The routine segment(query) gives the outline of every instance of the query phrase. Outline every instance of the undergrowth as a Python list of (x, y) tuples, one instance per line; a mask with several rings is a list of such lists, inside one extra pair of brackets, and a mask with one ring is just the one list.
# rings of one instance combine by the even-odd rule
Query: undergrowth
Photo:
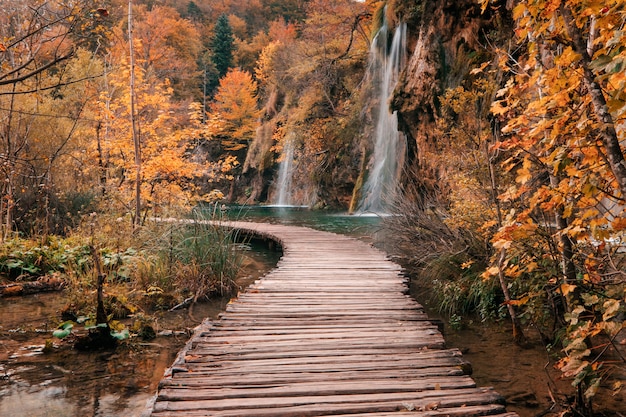
[(104, 275), (105, 310), (109, 320), (116, 320), (158, 309), (169, 309), (179, 304), (233, 291), (244, 256), (236, 248), (237, 232), (212, 223), (213, 217), (195, 212), (193, 217), (184, 221), (161, 222), (151, 221), (134, 231), (127, 221), (108, 216), (93, 214), (86, 216), (80, 227), (67, 237), (50, 236), (28, 239), (15, 237), (0, 246), (0, 274), (6, 283), (40, 280), (52, 275), (65, 281), (67, 304), (63, 312), (62, 320), (76, 320), (82, 317), (95, 317), (98, 273)]

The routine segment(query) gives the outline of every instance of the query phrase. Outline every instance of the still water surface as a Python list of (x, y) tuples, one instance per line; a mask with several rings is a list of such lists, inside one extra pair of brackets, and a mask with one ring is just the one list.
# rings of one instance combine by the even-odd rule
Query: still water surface
[(349, 214), (343, 211), (321, 210), (311, 210), (305, 207), (297, 206), (229, 206), (225, 212), (225, 216), (231, 220), (253, 221), (309, 227), (320, 230), (343, 234), (368, 241), (381, 240), (383, 231), (381, 227), (382, 215), (372, 214)]

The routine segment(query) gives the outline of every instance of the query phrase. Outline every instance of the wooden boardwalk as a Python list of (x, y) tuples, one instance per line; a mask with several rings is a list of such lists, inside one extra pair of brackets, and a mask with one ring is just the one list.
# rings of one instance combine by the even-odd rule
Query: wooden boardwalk
[(446, 349), (443, 337), (418, 304), (407, 295), (407, 286), (400, 267), (386, 258), (385, 254), (365, 243), (347, 237), (300, 227), (234, 222), (233, 227), (249, 230), (281, 242), (284, 254), (277, 268), (255, 283), (230, 304), (219, 320), (202, 324), (162, 381), (151, 409), (153, 417), (178, 416), (417, 416), (476, 416), (483, 415), (516, 416), (506, 412), (500, 396), (490, 388), (479, 388), (468, 374), (470, 368), (457, 349)]

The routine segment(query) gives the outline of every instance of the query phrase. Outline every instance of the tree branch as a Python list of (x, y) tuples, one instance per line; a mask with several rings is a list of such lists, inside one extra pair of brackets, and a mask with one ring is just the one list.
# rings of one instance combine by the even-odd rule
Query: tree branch
[(69, 53), (56, 58), (42, 66), (37, 68), (22, 76), (6, 80), (0, 80), (0, 86), (7, 85), (17, 84), (26, 80), (48, 69), (61, 62), (70, 58), (74, 55), (74, 50)]
[(17, 95), (30, 94), (34, 93), (58, 88), (74, 84), (88, 80), (98, 78), (102, 76), (102, 74), (97, 75), (85, 77), (79, 79), (66, 82), (60, 82), (53, 85), (44, 87), (40, 87), (35, 89), (20, 91), (0, 92), (0, 96), (5, 95)]

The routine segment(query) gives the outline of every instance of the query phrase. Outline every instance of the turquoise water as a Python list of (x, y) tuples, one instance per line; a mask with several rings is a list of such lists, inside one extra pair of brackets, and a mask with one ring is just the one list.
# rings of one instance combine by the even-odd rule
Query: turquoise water
[(382, 217), (378, 215), (352, 215), (345, 212), (325, 210), (312, 210), (306, 207), (296, 206), (226, 206), (222, 212), (223, 216), (229, 220), (264, 222), (279, 224), (303, 226), (325, 231), (343, 234), (370, 241), (375, 240), (380, 236), (381, 232)]

